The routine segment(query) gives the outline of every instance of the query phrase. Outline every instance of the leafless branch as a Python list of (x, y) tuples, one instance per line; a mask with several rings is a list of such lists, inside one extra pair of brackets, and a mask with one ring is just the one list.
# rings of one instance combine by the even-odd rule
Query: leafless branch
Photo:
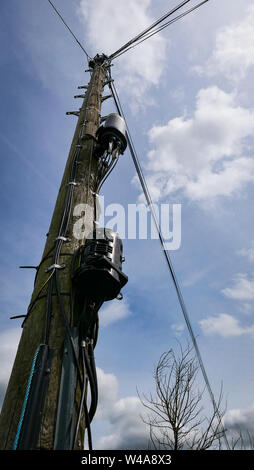
[(203, 408), (201, 405), (203, 395), (205, 388), (200, 391), (196, 385), (198, 369), (198, 364), (192, 353), (192, 349), (189, 345), (184, 350), (180, 344), (180, 352), (178, 357), (172, 349), (164, 353), (160, 357), (154, 373), (155, 387), (155, 394), (143, 395), (143, 398), (139, 397), (147, 412), (146, 417), (142, 417), (143, 421), (149, 426), (151, 446), (156, 449), (172, 449), (176, 450), (185, 449), (191, 449), (202, 450), (210, 448), (215, 445), (220, 446), (220, 441), (224, 431), (222, 424), (222, 418), (224, 414), (221, 409), (222, 403), (222, 388), (216, 406), (209, 418), (202, 416)]

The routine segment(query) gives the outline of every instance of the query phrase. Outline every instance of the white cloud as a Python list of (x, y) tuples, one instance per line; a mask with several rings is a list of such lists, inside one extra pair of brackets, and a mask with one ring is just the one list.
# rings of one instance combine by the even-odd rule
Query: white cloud
[(201, 320), (199, 323), (205, 335), (217, 334), (223, 337), (233, 337), (240, 336), (244, 334), (248, 334), (249, 335), (254, 336), (254, 325), (249, 327), (245, 327), (241, 326), (238, 320), (232, 316), (227, 314), (220, 314), (216, 316), (210, 316)]
[(181, 336), (181, 335), (183, 332), (185, 328), (185, 325), (182, 323), (176, 323), (171, 325), (171, 328), (177, 337)]
[(97, 426), (102, 418), (105, 427), (105, 421), (107, 424), (107, 432), (99, 438), (96, 444), (96, 449), (147, 449), (149, 434), (147, 427), (143, 422), (141, 418), (143, 407), (139, 398), (135, 396), (130, 396), (122, 398), (118, 398), (118, 380), (114, 374), (105, 373), (102, 369), (97, 368), (97, 372), (99, 393), (99, 400), (98, 409), (95, 417)]
[(110, 413), (113, 405), (116, 401), (118, 396), (118, 381), (115, 375), (110, 373), (105, 373), (102, 369), (97, 367), (97, 377), (99, 390), (98, 405), (96, 416), (98, 418), (103, 418), (107, 417)]
[(248, 279), (246, 275), (241, 273), (240, 273), (235, 277), (233, 285), (234, 286), (223, 289), (222, 292), (224, 295), (230, 298), (240, 300), (250, 300), (254, 299), (254, 280), (252, 279)]
[(6, 383), (9, 378), (16, 352), (17, 352), (18, 343), (21, 335), (22, 330), (19, 328), (10, 329), (3, 331), (0, 335), (0, 355), (1, 359), (0, 378), (0, 383)]
[(99, 439), (97, 446), (98, 449), (148, 449), (149, 434), (148, 427), (142, 422), (141, 415), (143, 411), (143, 406), (138, 397), (127, 397), (118, 400), (112, 407), (110, 419), (111, 428), (111, 432)]
[(242, 20), (234, 24), (221, 28), (216, 35), (216, 44), (211, 56), (204, 66), (195, 67), (196, 70), (202, 74), (213, 76), (220, 74), (229, 79), (236, 82), (245, 77), (250, 67), (254, 65), (254, 6), (249, 6), (246, 17)]
[[(119, 0), (116, 2), (112, 0), (99, 0), (95, 1), (81, 0), (79, 10), (85, 25), (85, 30), (91, 46), (95, 52), (103, 53), (110, 55), (152, 23), (154, 20), (149, 13), (149, 8), (152, 0), (129, 0), (127, 5), (125, 0)], [(117, 67), (114, 71), (114, 77), (120, 71), (120, 76), (119, 85), (123, 91), (127, 88), (129, 97), (132, 98), (132, 104), (136, 103), (141, 106), (144, 95), (150, 86), (158, 84), (162, 75), (163, 69), (166, 62), (166, 41), (158, 34), (152, 38), (128, 52), (116, 60)]]
[(107, 304), (104, 304), (104, 306), (100, 311), (100, 326), (105, 327), (115, 322), (125, 318), (131, 315), (131, 310), (130, 312), (129, 306), (125, 298), (120, 301), (118, 300), (114, 300)]
[(254, 181), (254, 159), (243, 154), (248, 148), (248, 140), (254, 132), (254, 111), (238, 106), (236, 93), (227, 93), (215, 86), (205, 89), (201, 89), (196, 96), (196, 108), (192, 117), (182, 116), (174, 118), (164, 125), (160, 126), (154, 126), (149, 133), (150, 144), (153, 148), (148, 154), (148, 162), (147, 166), (148, 174), (147, 180), (153, 199), (157, 200), (180, 191), (191, 200), (200, 201), (212, 199), (221, 196), (230, 196), (240, 191), (249, 182)]
[(247, 429), (253, 432), (254, 432), (254, 404), (244, 409), (232, 409), (227, 412), (225, 416), (225, 424), (227, 429), (230, 428), (230, 429), (234, 428)]
[(238, 251), (237, 254), (244, 256), (246, 256), (250, 262), (254, 261), (254, 240), (252, 240), (251, 245), (249, 248), (245, 249), (244, 248)]
[(225, 425), (227, 432), (228, 441), (238, 442), (236, 447), (245, 450), (249, 449), (253, 449), (254, 427), (254, 404), (246, 408), (242, 409), (232, 409), (226, 412), (224, 419)]
[(253, 311), (253, 305), (250, 303), (245, 302), (240, 305), (240, 312), (245, 315), (250, 315)]
[(2, 402), (11, 372), (17, 349), (22, 330), (19, 328), (10, 329), (3, 331), (0, 335), (0, 356), (1, 360), (0, 375), (0, 407)]
[(207, 267), (205, 268), (196, 270), (192, 269), (192, 272), (182, 281), (182, 285), (185, 287), (190, 287), (194, 285), (200, 281), (205, 278), (209, 271), (209, 267)]

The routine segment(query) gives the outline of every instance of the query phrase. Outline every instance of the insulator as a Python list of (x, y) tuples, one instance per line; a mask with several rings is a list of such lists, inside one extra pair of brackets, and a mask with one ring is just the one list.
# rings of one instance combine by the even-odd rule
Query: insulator
[(80, 295), (88, 296), (96, 300), (101, 300), (105, 301), (114, 299), (119, 295), (122, 287), (128, 282), (128, 278), (122, 271), (122, 263), (124, 259), (122, 255), (123, 247), (122, 242), (117, 233), (105, 228), (98, 228), (95, 233), (93, 232), (87, 237), (81, 259), (80, 266), (74, 274), (74, 279)]

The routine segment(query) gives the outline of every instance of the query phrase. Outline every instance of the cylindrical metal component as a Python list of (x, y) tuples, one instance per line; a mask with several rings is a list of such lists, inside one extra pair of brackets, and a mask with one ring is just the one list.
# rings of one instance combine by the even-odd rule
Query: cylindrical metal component
[(125, 137), (126, 133), (126, 127), (125, 120), (119, 115), (115, 113), (110, 113), (106, 119), (104, 126), (106, 128), (111, 128), (118, 131), (119, 132)]
[(103, 126), (100, 127), (97, 132), (97, 137), (103, 151), (104, 149), (108, 150), (110, 141), (112, 142), (113, 148), (118, 150), (121, 154), (124, 152), (127, 146), (126, 131), (126, 125), (124, 120), (119, 114), (113, 113), (108, 115)]

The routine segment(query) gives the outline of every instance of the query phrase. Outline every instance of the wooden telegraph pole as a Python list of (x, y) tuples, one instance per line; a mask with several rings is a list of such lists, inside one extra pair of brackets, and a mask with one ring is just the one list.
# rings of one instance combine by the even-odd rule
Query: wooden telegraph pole
[[(66, 438), (63, 434), (63, 427), (68, 427), (72, 418), (63, 407), (68, 398), (64, 397), (62, 401), (62, 410), (60, 402), (65, 380), (69, 380), (72, 385), (69, 395), (74, 394), (74, 413), (78, 413), (78, 401), (81, 395), (80, 376), (72, 372), (63, 370), (63, 365), (71, 349), (75, 347), (75, 335), (66, 342), (67, 333), (77, 320), (75, 311), (72, 315), (71, 281), (73, 264), (73, 256), (84, 243), (86, 238), (75, 237), (73, 233), (74, 225), (81, 213), (76, 213), (74, 209), (85, 203), (93, 209), (85, 215), (85, 234), (93, 230), (94, 214), (94, 194), (98, 168), (98, 159), (95, 155), (96, 133), (100, 125), (102, 94), (107, 70), (110, 66), (104, 56), (96, 56), (90, 64), (91, 78), (85, 93), (82, 108), (77, 112), (78, 120), (56, 203), (41, 262), (37, 268), (34, 289), (23, 326), (23, 330), (1, 412), (0, 423), (0, 449), (22, 448), (39, 449), (70, 448), (71, 444), (66, 444)], [(84, 412), (74, 448), (83, 449), (85, 421)], [(34, 404), (28, 403), (32, 395)]]

